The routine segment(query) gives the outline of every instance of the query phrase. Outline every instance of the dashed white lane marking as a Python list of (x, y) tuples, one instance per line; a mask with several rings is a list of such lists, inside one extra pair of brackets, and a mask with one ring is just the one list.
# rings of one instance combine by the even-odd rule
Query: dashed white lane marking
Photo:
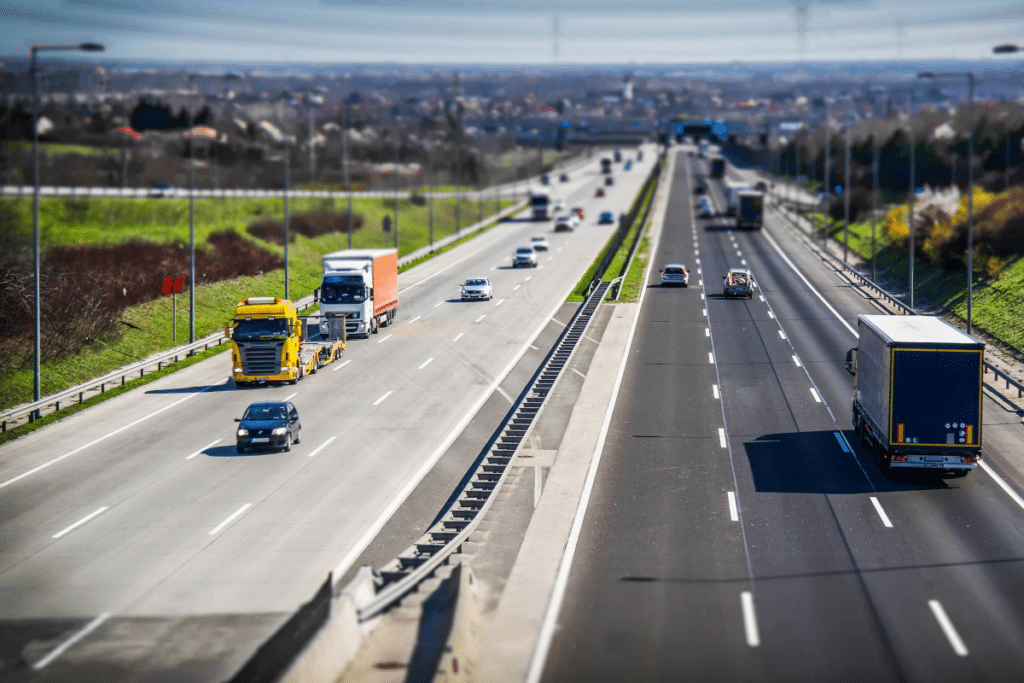
[(748, 591), (741, 592), (741, 602), (743, 614), (744, 628), (748, 646), (753, 647), (758, 647), (760, 643), (759, 635), (752, 593)]
[(585, 378), (586, 376), (585, 374), (581, 372), (577, 369), (573, 368), (573, 371), (577, 373), (580, 376)]
[(704, 286), (702, 285), (704, 284), (702, 279), (700, 279), (698, 283), (700, 286)]
[(719, 385), (716, 384), (712, 385), (713, 396), (715, 399), (719, 399), (720, 397), (718, 386)]
[(780, 330), (778, 331), (781, 338), (785, 340), (786, 338), (786, 336), (783, 330)]
[(765, 299), (763, 295), (759, 295), (759, 299), (763, 302), (765, 302)]
[(495, 305), (496, 307), (502, 305), (500, 304), (504, 303), (505, 299), (500, 299)]
[(709, 328), (706, 327), (705, 330), (705, 336), (708, 337), (710, 336), (710, 332)]
[(443, 301), (436, 303), (434, 307), (438, 307), (447, 302), (444, 301)]
[(728, 504), (730, 515), (731, 521), (739, 521), (737, 504), (735, 494), (733, 491), (728, 491), (727, 494)]
[(193, 459), (199, 455), (204, 451), (212, 447), (221, 441), (223, 439), (216, 439), (207, 445), (186, 457), (185, 459), (189, 460)]
[(434, 360), (434, 358), (430, 357), (416, 369), (420, 370), (424, 368)]
[(529, 281), (532, 277), (533, 276), (528, 276), (524, 279), (524, 283), (525, 282)]
[(251, 503), (247, 503), (233, 513), (226, 519), (207, 534), (209, 535), (215, 535), (248, 509), (251, 505)]
[(34, 669), (38, 670), (42, 669), (52, 662), (76, 643), (85, 637), (97, 628), (112, 615), (109, 613), (102, 613), (66, 641), (56, 648), (45, 657), (33, 665)]
[(513, 291), (515, 291), (519, 289), (522, 285), (520, 284), (518, 284), (513, 287)]
[(334, 441), (337, 438), (333, 436), (328, 438), (325, 442), (308, 454), (308, 458), (313, 458)]
[(372, 405), (375, 406), (379, 405), (381, 403), (389, 397), (393, 392), (393, 390), (387, 392), (375, 401)]
[(390, 334), (386, 336), (380, 339), (379, 339), (377, 343), (380, 344), (386, 341), (392, 337), (393, 335)]
[(708, 354), (709, 362), (713, 364), (715, 361), (713, 352), (709, 352)]
[(741, 264), (745, 266), (748, 265), (746, 260), (745, 259), (741, 259)]
[(726, 439), (725, 432), (724, 428), (719, 428), (718, 432), (719, 432), (720, 447), (726, 447)]
[(941, 604), (936, 600), (929, 600), (929, 606), (941, 628), (949, 641), (954, 653), (962, 657), (969, 655), (968, 650), (956, 630)]
[(336, 372), (353, 361), (350, 360), (352, 359), (348, 359), (343, 362), (337, 366), (332, 370), (332, 372)]
[(707, 310), (705, 307), (702, 311), (704, 317), (707, 317)]
[(416, 316), (416, 317), (408, 321), (407, 320), (407, 324), (411, 324), (419, 320), (422, 316)]
[(816, 402), (820, 403), (823, 401), (822, 400), (819, 395), (815, 389), (815, 388), (811, 387), (810, 390), (812, 396)]
[(52, 536), (53, 539), (58, 539), (80, 526), (86, 523), (97, 516), (101, 514), (109, 508), (109, 506), (104, 506), (84, 517)]
[(775, 317), (773, 312), (772, 311), (768, 311), (768, 314), (771, 319), (774, 319)]
[(892, 528), (893, 526), (887, 515), (878, 500), (874, 495), (869, 498), (882, 521), (885, 527)]
[(702, 291), (700, 295), (700, 296), (703, 301), (705, 299), (705, 295)]
[(488, 270), (493, 271), (497, 269), (497, 266), (493, 266)]
[(486, 314), (484, 314), (474, 321), (476, 323), (478, 323), (483, 320), (486, 316)]
[(290, 400), (298, 394), (298, 392), (294, 392), (286, 397), (282, 400), (286, 401)]
[(843, 436), (840, 432), (834, 432), (834, 436), (835, 436), (842, 450), (847, 453), (851, 452)]
[(802, 367), (801, 362), (797, 355), (793, 355), (792, 357), (797, 367)]
[(455, 337), (453, 338), (452, 342), (455, 342), (463, 336), (464, 336), (464, 333), (460, 333)]

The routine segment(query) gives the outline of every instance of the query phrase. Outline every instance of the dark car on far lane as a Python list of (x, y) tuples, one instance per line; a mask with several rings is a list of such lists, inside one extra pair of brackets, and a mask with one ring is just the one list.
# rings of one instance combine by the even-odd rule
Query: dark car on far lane
[(273, 448), (289, 451), (293, 443), (299, 443), (300, 439), (301, 424), (297, 409), (290, 401), (264, 401), (252, 403), (246, 410), (242, 418), (235, 421), (239, 423), (236, 435), (237, 453), (245, 453), (248, 448)]
[(599, 217), (598, 224), (610, 224), (615, 222), (615, 218), (612, 212), (607, 211), (601, 213)]

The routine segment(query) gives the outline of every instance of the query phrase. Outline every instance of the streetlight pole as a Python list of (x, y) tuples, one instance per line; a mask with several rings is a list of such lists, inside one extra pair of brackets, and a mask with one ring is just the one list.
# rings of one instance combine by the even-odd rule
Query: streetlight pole
[(831, 170), (830, 166), (831, 148), (831, 111), (830, 104), (826, 98), (826, 111), (824, 140), (824, 167), (823, 171), (824, 185), (825, 207), (823, 219), (824, 226), (823, 243), (827, 245), (829, 234), (829, 225), (831, 214), (831, 196), (832, 192), (831, 183)]
[[(965, 72), (937, 74), (933, 72), (922, 72), (918, 77), (924, 79), (936, 78), (940, 76), (955, 76), (966, 77), (968, 82), (968, 126), (969, 130), (968, 149), (968, 231), (967, 266), (967, 333), (971, 335), (972, 327), (973, 271), (973, 165), (974, 143), (974, 116), (973, 111), (974, 75), (972, 71)], [(1017, 46), (998, 46), (993, 52), (1017, 51)], [(1014, 50), (1006, 50), (1010, 47)]]
[(289, 292), (289, 224), (290, 215), (289, 211), (290, 175), (289, 169), (290, 165), (290, 156), (289, 137), (283, 121), (282, 126), (284, 142), (284, 219), (283, 223), (284, 235), (285, 267), (284, 290), (285, 288), (285, 299), (290, 299)]
[[(30, 72), (32, 84), (32, 109), (33, 197), (34, 268), (34, 402), (41, 400), (41, 314), (40, 291), (40, 230), (39, 207), (40, 184), (38, 145), (39, 94), (38, 81), (37, 54), (42, 51), (103, 51), (105, 46), (95, 43), (83, 43), (75, 45), (55, 45), (31, 46), (30, 55)], [(40, 418), (38, 407), (30, 416), (31, 421)]]
[(848, 262), (847, 261), (849, 245), (848, 245), (850, 217), (850, 210), (851, 180), (850, 176), (851, 156), (851, 132), (852, 126), (848, 116), (846, 123), (845, 150), (845, 171), (843, 192), (844, 196), (844, 263)]
[(353, 203), (348, 160), (348, 130), (349, 120), (348, 103), (343, 101), (342, 142), (342, 148), (343, 158), (342, 162), (343, 170), (343, 180), (346, 187), (348, 198), (347, 228), (348, 240), (348, 248), (352, 249), (353, 233), (353, 218), (352, 213)]
[(915, 251), (916, 229), (914, 217), (916, 198), (916, 168), (915, 164), (916, 144), (914, 134), (913, 116), (914, 112), (913, 103), (913, 93), (911, 93), (910, 103), (909, 130), (910, 158), (910, 194), (908, 215), (909, 237), (909, 305), (912, 311), (915, 307), (914, 301), (915, 283)]
[(878, 157), (877, 138), (876, 134), (872, 131), (872, 187), (871, 210), (872, 240), (872, 282), (877, 281), (876, 247), (876, 196), (878, 192), (878, 174), (879, 166)]
[(190, 245), (190, 310), (189, 337), (190, 343), (194, 343), (195, 339), (195, 232), (194, 209), (194, 171), (195, 167), (194, 160), (194, 140), (195, 126), (192, 114), (194, 86), (194, 74), (188, 74), (189, 90), (189, 105), (187, 114), (189, 147), (189, 223)]

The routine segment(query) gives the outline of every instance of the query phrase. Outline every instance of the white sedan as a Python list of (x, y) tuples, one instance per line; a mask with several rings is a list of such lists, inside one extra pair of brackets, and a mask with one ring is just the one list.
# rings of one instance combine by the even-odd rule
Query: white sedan
[(549, 251), (549, 243), (546, 237), (542, 236), (536, 236), (531, 239), (531, 246), (537, 251)]
[(474, 300), (489, 300), (493, 297), (492, 290), (492, 285), (488, 278), (469, 278), (461, 286), (461, 301)]
[(661, 286), (681, 285), (684, 287), (688, 287), (688, 273), (686, 267), (681, 264), (667, 264), (661, 272)]

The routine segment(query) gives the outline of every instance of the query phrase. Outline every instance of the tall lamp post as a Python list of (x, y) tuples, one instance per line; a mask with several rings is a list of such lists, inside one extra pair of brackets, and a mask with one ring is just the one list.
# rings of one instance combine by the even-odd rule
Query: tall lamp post
[(922, 79), (932, 79), (944, 76), (966, 77), (968, 82), (968, 123), (969, 133), (968, 156), (968, 224), (967, 271), (967, 333), (970, 334), (972, 330), (973, 261), (973, 157), (974, 143), (973, 130), (974, 126), (973, 107), (974, 77), (973, 72), (942, 73), (924, 72), (917, 76)]
[[(1001, 44), (993, 48), (993, 54), (1009, 54), (1024, 51), (1024, 47), (1014, 44)], [(1006, 155), (1004, 165), (1004, 190), (1008, 189), (1009, 185), (1009, 167), (1010, 133), (1006, 133)]]
[(193, 344), (195, 340), (195, 237), (194, 204), (195, 189), (194, 174), (195, 165), (194, 160), (194, 145), (195, 125), (192, 113), (193, 106), (194, 80), (194, 74), (188, 74), (187, 79), (189, 86), (189, 105), (187, 115), (188, 122), (189, 158), (189, 223), (190, 245), (190, 268), (189, 289), (190, 293), (189, 340)]
[[(40, 306), (40, 243), (39, 210), (40, 178), (39, 173), (38, 140), (39, 96), (37, 62), (37, 53), (44, 51), (70, 51), (77, 50), (93, 52), (102, 51), (106, 48), (101, 44), (85, 42), (75, 45), (53, 45), (31, 46), (30, 59), (30, 72), (32, 84), (33, 174), (34, 187), (33, 196), (34, 264), (34, 401), (41, 400), (41, 378), (40, 363), (41, 359)], [(38, 407), (31, 416), (33, 420), (40, 418)]]

